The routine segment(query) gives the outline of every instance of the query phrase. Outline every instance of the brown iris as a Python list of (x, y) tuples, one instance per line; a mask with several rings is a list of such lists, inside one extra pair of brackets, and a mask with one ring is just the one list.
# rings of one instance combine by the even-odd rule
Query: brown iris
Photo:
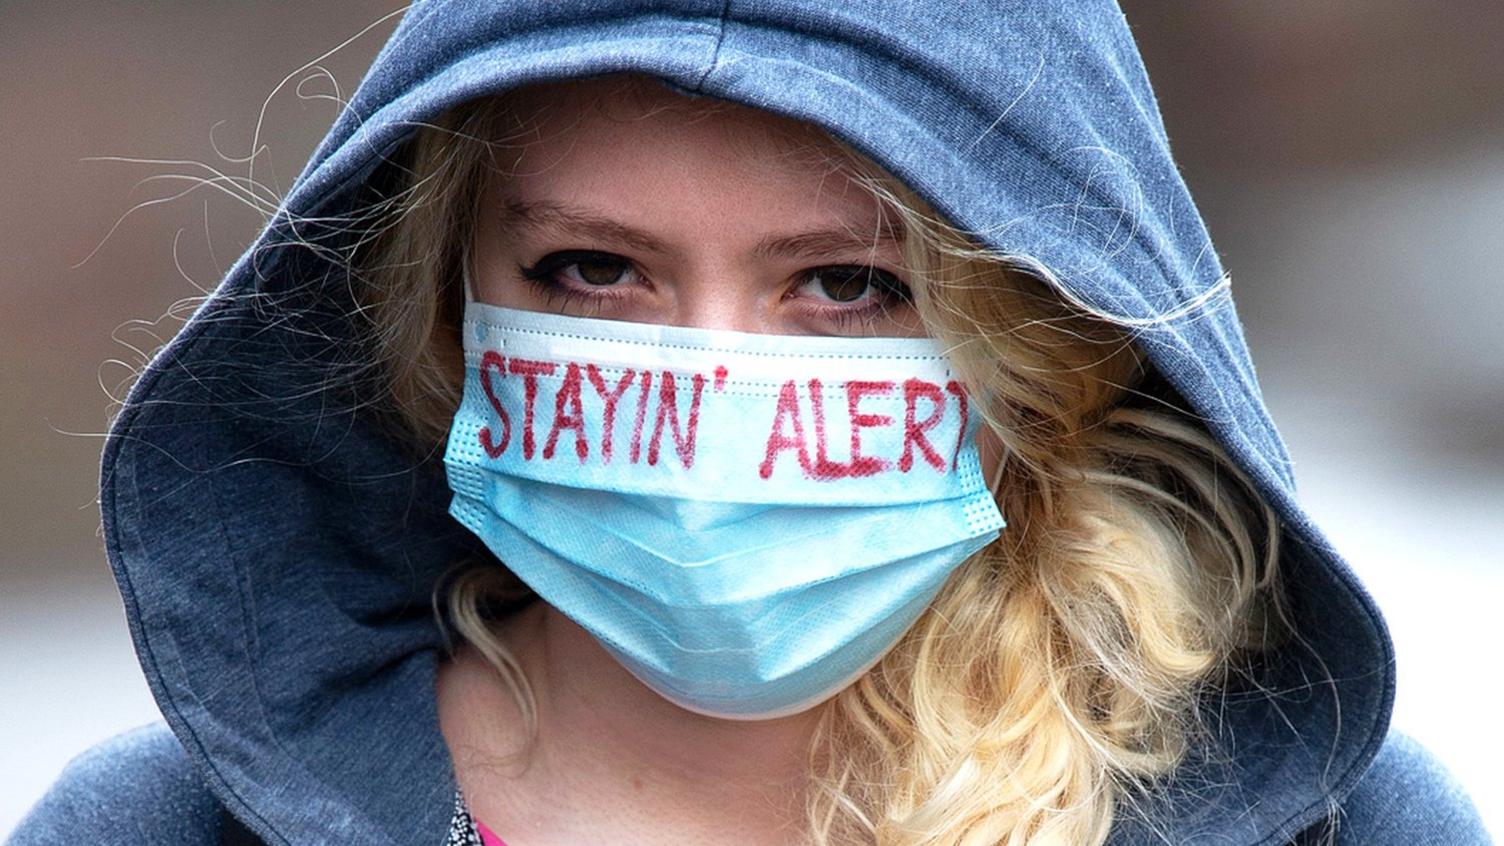
[(601, 260), (588, 260), (575, 263), (579, 279), (593, 286), (606, 286), (615, 284), (620, 281), (627, 268), (623, 262)]
[(853, 302), (861, 298), (872, 285), (873, 269), (865, 267), (829, 267), (819, 269), (813, 272), (822, 293), (832, 301), (844, 303)]

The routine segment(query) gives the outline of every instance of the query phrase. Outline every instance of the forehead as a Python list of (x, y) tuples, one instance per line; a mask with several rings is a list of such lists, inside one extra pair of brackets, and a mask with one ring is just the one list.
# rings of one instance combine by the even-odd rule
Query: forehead
[(879, 201), (854, 178), (854, 158), (817, 127), (779, 115), (728, 102), (677, 93), (650, 78), (610, 77), (534, 86), (508, 93), (502, 100), (503, 125), (497, 128), (508, 154), (493, 185), (492, 202), (556, 200), (605, 204), (643, 214), (661, 213), (666, 221), (698, 214), (708, 222), (757, 223), (839, 222), (866, 229), (884, 218)]

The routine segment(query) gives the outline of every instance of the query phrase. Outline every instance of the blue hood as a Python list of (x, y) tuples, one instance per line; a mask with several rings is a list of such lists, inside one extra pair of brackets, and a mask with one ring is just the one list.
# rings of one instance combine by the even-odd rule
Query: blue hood
[(1147, 804), (1157, 832), (1124, 814), (1111, 843), (1283, 843), (1353, 787), (1385, 737), (1393, 693), (1392, 649), (1377, 609), (1296, 501), (1288, 457), (1264, 407), (1219, 260), (1174, 164), (1145, 73), (1119, 9), (1099, 0), (1019, 0), (1007, 3), (763, 0), (417, 2), (297, 181), (278, 216), (179, 335), (151, 363), (115, 422), (103, 458), (101, 500), (107, 546), (145, 673), (164, 715), (217, 796), (271, 843), (331, 842), (331, 831), (365, 844), (443, 843), (456, 786), (433, 700), (440, 641), (430, 594), (448, 564), (484, 551), (446, 512), (449, 495), (438, 456), (414, 460), (372, 415), (372, 390), (350, 356), (355, 329), (336, 228), (307, 223), (354, 209), (366, 180), (420, 123), (469, 98), (540, 80), (633, 71), (654, 75), (682, 90), (739, 102), (819, 124), (881, 163), (957, 224), (1032, 266), (1079, 300), (1134, 325), (1146, 354), (1283, 516), (1287, 534), (1283, 565), (1302, 638), (1258, 665), (1256, 677), (1207, 701), (1221, 747), (1192, 759)]

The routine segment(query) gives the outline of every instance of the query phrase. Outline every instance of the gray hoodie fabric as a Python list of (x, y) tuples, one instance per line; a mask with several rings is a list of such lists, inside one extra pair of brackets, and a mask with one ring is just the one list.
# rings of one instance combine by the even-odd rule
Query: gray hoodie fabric
[(1394, 691), (1393, 651), (1378, 609), (1297, 501), (1288, 456), (1264, 407), (1220, 262), (1174, 163), (1149, 84), (1121, 12), (1107, 0), (918, 3), (781, 0), (570, 0), (563, 2), (424, 0), (411, 8), (263, 234), (134, 387), (106, 445), (100, 479), (105, 539), (143, 669), (166, 721), (103, 744), (73, 763), (8, 843), (217, 843), (224, 808), (265, 843), (443, 844), (454, 812), (455, 779), (433, 701), (441, 642), (429, 595), (449, 563), (485, 552), (446, 512), (450, 497), (439, 458), (415, 462), (372, 416), (359, 379), (345, 379), (356, 334), (337, 226), (319, 227), (369, 199), (362, 189), (421, 123), (468, 99), (537, 81), (632, 71), (657, 77), (676, 89), (762, 108), (821, 126), (880, 163), (963, 229), (983, 234), (988, 247), (1037, 268), (1091, 307), (1131, 323), (1151, 363), (1253, 480), (1284, 521), (1284, 568), (1293, 616), (1303, 640), (1260, 662), (1255, 677), (1208, 700), (1219, 747), (1193, 755), (1146, 804), (1150, 820), (1123, 814), (1110, 844), (1263, 844), (1322, 842), (1336, 808), (1335, 843), (1464, 845), (1490, 842), (1467, 798), (1423, 749), (1387, 730)]

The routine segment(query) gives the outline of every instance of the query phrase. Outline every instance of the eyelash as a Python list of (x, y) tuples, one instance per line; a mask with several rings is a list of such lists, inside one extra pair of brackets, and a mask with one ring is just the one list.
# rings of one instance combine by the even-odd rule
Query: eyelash
[(827, 265), (807, 269), (801, 272), (800, 281), (796, 289), (809, 283), (816, 272), (833, 270), (867, 272), (869, 276), (868, 284), (872, 290), (863, 303), (857, 306), (845, 306), (833, 303), (813, 303), (809, 306), (820, 318), (843, 330), (862, 324), (867, 325), (890, 309), (911, 305), (913, 300), (911, 289), (893, 273), (875, 267), (854, 265)]
[(546, 304), (567, 309), (571, 306), (582, 304), (601, 304), (608, 300), (624, 296), (615, 286), (602, 286), (597, 290), (591, 291), (583, 290), (560, 281), (557, 277), (559, 272), (573, 265), (594, 261), (602, 263), (620, 263), (635, 273), (635, 267), (627, 259), (610, 253), (582, 250), (569, 250), (546, 254), (531, 266), (519, 265), (518, 272), (522, 279), (544, 298)]
[[(567, 250), (547, 254), (531, 265), (518, 265), (519, 276), (545, 299), (546, 304), (567, 309), (572, 305), (593, 304), (600, 305), (612, 299), (628, 296), (619, 285), (604, 285), (595, 290), (586, 290), (560, 280), (558, 274), (573, 265), (591, 262), (622, 265), (626, 272), (644, 276), (630, 260), (612, 253), (587, 250)], [(834, 270), (870, 272), (869, 285), (875, 289), (862, 305), (852, 306), (812, 303), (806, 307), (820, 319), (844, 330), (860, 323), (868, 323), (889, 309), (913, 303), (911, 289), (894, 274), (876, 267), (856, 265), (822, 265), (801, 271), (797, 281), (785, 298), (793, 297), (795, 291), (809, 283), (817, 272)]]

